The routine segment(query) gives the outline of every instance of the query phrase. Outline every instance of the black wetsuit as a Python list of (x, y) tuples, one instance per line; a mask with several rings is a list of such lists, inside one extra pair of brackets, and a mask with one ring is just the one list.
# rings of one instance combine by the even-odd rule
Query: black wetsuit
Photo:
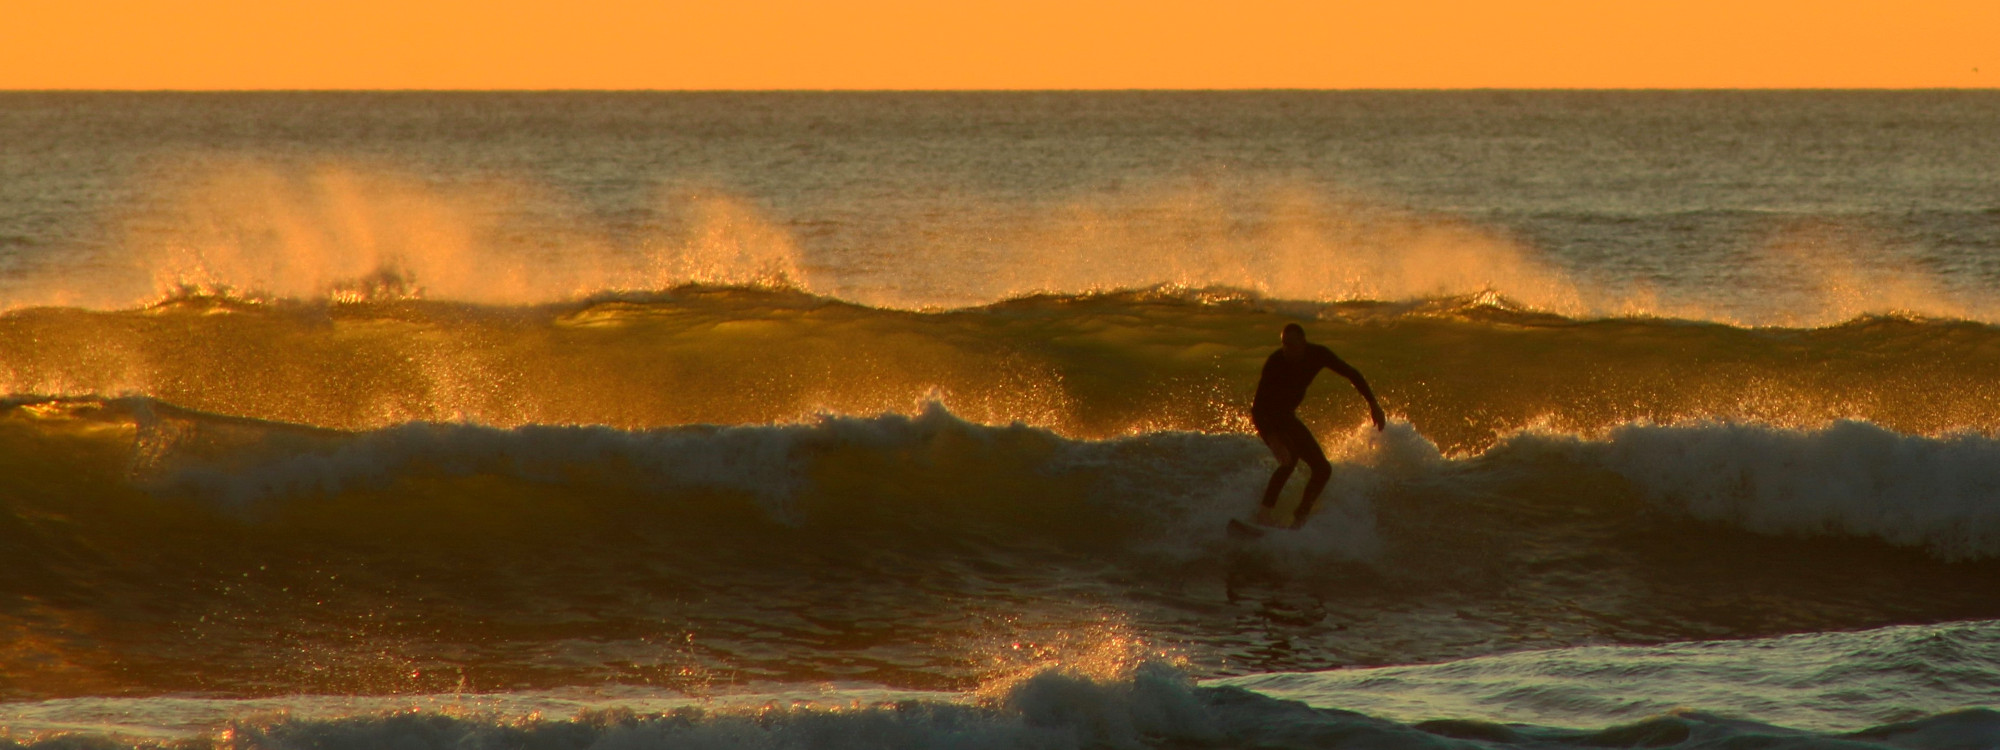
[(1359, 373), (1324, 346), (1308, 343), (1304, 356), (1295, 361), (1286, 357), (1282, 349), (1272, 354), (1263, 367), (1251, 410), (1253, 425), (1262, 439), (1281, 443), (1297, 458), (1312, 466), (1326, 464), (1323, 451), (1310, 431), (1296, 416), (1295, 410), (1302, 402), (1309, 386), (1321, 368), (1330, 369), (1353, 381), (1361, 377)]

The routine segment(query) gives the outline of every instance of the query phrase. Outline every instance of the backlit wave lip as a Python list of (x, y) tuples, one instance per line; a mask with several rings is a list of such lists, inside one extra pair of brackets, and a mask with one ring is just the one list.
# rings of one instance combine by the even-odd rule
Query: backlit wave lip
[[(1585, 435), (1629, 423), (1710, 420), (1811, 428), (1840, 420), (1869, 421), (1906, 434), (1941, 435), (2000, 426), (2000, 403), (1990, 398), (1992, 372), (2000, 371), (2000, 329), (1972, 321), (1876, 315), (1825, 328), (1750, 328), (1659, 318), (1574, 319), (1485, 295), (1404, 302), (1300, 302), (1229, 288), (1161, 288), (1085, 295), (1036, 295), (973, 308), (926, 312), (873, 308), (779, 287), (685, 286), (657, 292), (605, 293), (586, 301), (521, 307), (410, 299), (341, 303), (190, 294), (140, 310), (22, 309), (0, 315), (0, 393), (80, 397), (134, 394), (205, 412), (350, 430), (461, 420), (495, 426), (594, 424), (633, 429), (692, 424), (769, 424), (833, 414), (899, 413), (928, 398), (975, 423), (1034, 425), (1074, 438), (1101, 438), (1155, 431), (1244, 432), (1250, 388), (1282, 325), (1298, 321), (1366, 374), (1386, 404), (1450, 454), (1483, 451), (1501, 437), (1541, 425)], [(1315, 429), (1341, 429), (1366, 416), (1330, 376), (1302, 412)]]
[[(1535, 306), (1491, 287), (1470, 293), (1388, 299), (1351, 298), (1333, 299), (1287, 298), (1244, 287), (1164, 283), (1141, 287), (1100, 289), (1077, 292), (1033, 291), (1002, 299), (956, 305), (886, 306), (813, 291), (781, 277), (764, 282), (728, 285), (690, 283), (652, 289), (603, 289), (578, 294), (571, 298), (527, 304), (497, 304), (434, 299), (390, 272), (322, 296), (291, 297), (223, 286), (182, 285), (166, 291), (140, 305), (104, 313), (133, 312), (155, 316), (228, 314), (264, 310), (286, 310), (310, 314), (354, 316), (391, 315), (404, 306), (498, 312), (550, 312), (576, 319), (609, 320), (694, 301), (731, 299), (774, 307), (805, 308), (831, 306), (895, 314), (931, 316), (1065, 307), (1075, 305), (1185, 305), (1218, 309), (1267, 312), (1339, 323), (1391, 323), (1405, 319), (1448, 319), (1526, 326), (1558, 326), (1619, 321), (1745, 329), (1804, 330), (1850, 327), (1887, 321), (1991, 327), (1993, 323), (1981, 318), (1895, 307), (1855, 312), (1849, 317), (1811, 322), (1747, 322), (1676, 316), (1672, 311), (1583, 312)], [(71, 308), (57, 304), (0, 310), (0, 317)]]
[(49, 305), (114, 311), (189, 293), (264, 299), (357, 302), (420, 299), (515, 307), (572, 302), (605, 293), (704, 284), (787, 288), (885, 309), (953, 311), (1037, 294), (1072, 295), (1157, 287), (1249, 289), (1268, 299), (1403, 302), (1498, 294), (1525, 308), (1580, 319), (1646, 316), (1756, 326), (1814, 327), (1884, 313), (1989, 321), (2000, 320), (1985, 292), (1961, 272), (1884, 262), (1894, 256), (1833, 217), (1775, 219), (1726, 252), (1726, 274), (1710, 277), (1661, 276), (1601, 267), (1645, 258), (1562, 259), (1566, 253), (1533, 246), (1504, 224), (1317, 185), (1263, 177), (1239, 188), (1185, 186), (1172, 181), (1106, 193), (1049, 196), (1025, 205), (964, 195), (945, 216), (867, 218), (854, 234), (825, 237), (817, 229), (851, 217), (784, 213), (766, 197), (662, 186), (623, 220), (608, 223), (545, 187), (492, 175), (425, 178), (383, 163), (298, 162), (242, 156), (207, 159), (160, 181), (146, 199), (104, 218), (113, 229), (105, 247), (78, 249), (87, 266), (59, 257), (0, 276), (0, 310)]

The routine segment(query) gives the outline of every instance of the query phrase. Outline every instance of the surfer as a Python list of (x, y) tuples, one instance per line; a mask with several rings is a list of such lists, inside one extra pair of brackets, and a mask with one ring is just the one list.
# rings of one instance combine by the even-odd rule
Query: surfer
[(1292, 529), (1302, 526), (1331, 475), (1331, 467), (1315, 437), (1294, 413), (1305, 397), (1306, 390), (1320, 369), (1326, 368), (1348, 379), (1369, 405), (1373, 422), (1379, 431), (1385, 428), (1385, 417), (1375, 395), (1361, 373), (1324, 346), (1308, 343), (1303, 327), (1295, 323), (1285, 325), (1281, 335), (1282, 347), (1268, 358), (1262, 370), (1251, 410), (1252, 424), (1279, 462), (1262, 497), (1259, 521), (1269, 524), (1281, 490), (1300, 460), (1304, 460), (1312, 473), (1293, 518)]

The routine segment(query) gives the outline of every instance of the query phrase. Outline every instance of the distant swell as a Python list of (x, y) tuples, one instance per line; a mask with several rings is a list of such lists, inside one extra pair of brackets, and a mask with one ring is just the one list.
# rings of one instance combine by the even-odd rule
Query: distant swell
[[(240, 156), (205, 159), (172, 179), (139, 180), (153, 196), (106, 217), (112, 245), (89, 263), (0, 276), (0, 310), (55, 305), (118, 309), (194, 294), (301, 303), (377, 303), (416, 300), (503, 306), (561, 304), (603, 295), (707, 283), (793, 289), (884, 309), (933, 310), (978, 306), (1034, 294), (1073, 295), (1154, 287), (1247, 289), (1269, 297), (1319, 302), (1408, 301), (1487, 294), (1503, 295), (1530, 308), (1572, 317), (1656, 316), (1746, 325), (1825, 326), (1865, 315), (1893, 314), (1995, 321), (1992, 304), (1954, 289), (1953, 274), (1886, 263), (1879, 248), (1801, 225), (1749, 239), (1722, 286), (1612, 279), (1555, 262), (1570, 248), (1534, 248), (1501, 227), (1440, 211), (1422, 211), (1269, 176), (1255, 177), (1249, 190), (1175, 187), (1171, 181), (1139, 181), (1127, 189), (1095, 194), (1045, 194), (1025, 205), (958, 195), (947, 210), (915, 211), (920, 202), (890, 204), (921, 215), (790, 214), (770, 208), (769, 197), (659, 187), (653, 200), (621, 208), (617, 222), (579, 212), (538, 187), (474, 171), (445, 181), (339, 158), (304, 164)], [(1700, 223), (1731, 215), (1727, 209), (1681, 214)], [(1619, 217), (1586, 214), (1569, 220), (1584, 225)], [(844, 238), (829, 244), (822, 228)]]

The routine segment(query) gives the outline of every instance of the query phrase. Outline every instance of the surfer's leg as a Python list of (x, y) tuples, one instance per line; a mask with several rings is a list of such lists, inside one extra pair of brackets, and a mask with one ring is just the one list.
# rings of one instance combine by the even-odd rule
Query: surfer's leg
[(1270, 479), (1262, 499), (1262, 507), (1266, 509), (1275, 508), (1277, 501), (1282, 490), (1298, 463), (1297, 459), (1281, 462)]
[(1280, 493), (1298, 463), (1298, 459), (1285, 440), (1282, 432), (1269, 430), (1260, 424), (1257, 430), (1277, 460), (1278, 465), (1269, 481), (1262, 499), (1262, 508), (1267, 509), (1275, 508)]
[(1301, 525), (1309, 515), (1317, 499), (1330, 479), (1331, 473), (1331, 466), (1317, 442), (1310, 433), (1301, 428), (1304, 433), (1304, 445), (1299, 446), (1298, 457), (1306, 463), (1311, 473), (1301, 501), (1294, 513), (1294, 525)]

